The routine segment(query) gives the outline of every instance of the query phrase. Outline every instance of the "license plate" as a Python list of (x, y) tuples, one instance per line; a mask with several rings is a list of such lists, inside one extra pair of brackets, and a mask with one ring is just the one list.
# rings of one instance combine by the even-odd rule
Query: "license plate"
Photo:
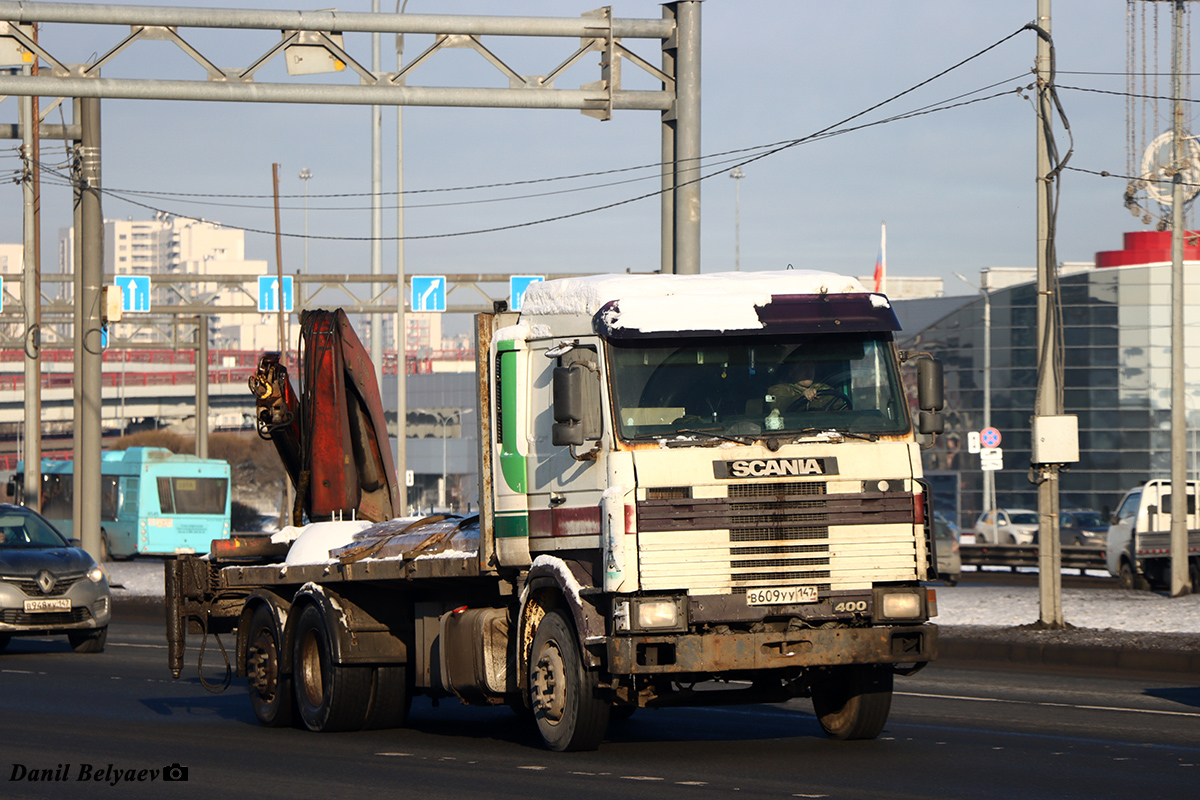
[(70, 611), (72, 607), (70, 598), (62, 598), (60, 599), (46, 599), (24, 600), (24, 612)]
[(774, 587), (750, 589), (746, 592), (747, 605), (751, 606), (796, 604), (801, 603), (813, 603), (818, 601), (818, 595), (816, 586), (803, 586), (799, 587)]

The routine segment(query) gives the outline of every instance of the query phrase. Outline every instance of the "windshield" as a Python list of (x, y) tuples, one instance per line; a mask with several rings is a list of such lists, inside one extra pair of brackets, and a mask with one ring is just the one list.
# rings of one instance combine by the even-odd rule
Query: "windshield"
[(1011, 513), (1010, 518), (1011, 524), (1018, 525), (1039, 525), (1038, 515), (1028, 512), (1022, 513)]
[(1070, 527), (1089, 528), (1106, 527), (1107, 525), (1099, 512), (1071, 512), (1063, 515), (1063, 526)]
[(11, 547), (67, 547), (67, 543), (59, 533), (45, 521), (37, 516), (15, 512), (0, 513), (0, 548)]
[(908, 411), (892, 353), (890, 337), (873, 334), (812, 335), (793, 336), (785, 343), (746, 337), (655, 341), (651, 343), (612, 341), (610, 355), (618, 432), (626, 440), (668, 436), (675, 433), (734, 437), (773, 436), (830, 430), (868, 434), (900, 434), (909, 431)]

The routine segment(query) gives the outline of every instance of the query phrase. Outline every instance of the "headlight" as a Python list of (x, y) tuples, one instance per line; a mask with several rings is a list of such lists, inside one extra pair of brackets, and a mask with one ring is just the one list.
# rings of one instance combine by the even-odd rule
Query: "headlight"
[(105, 577), (102, 568), (98, 565), (94, 565), (87, 571), (87, 576), (93, 583), (99, 583), (103, 581)]
[(615, 600), (613, 608), (613, 626), (615, 632), (651, 632), (682, 631), (687, 629), (686, 597), (631, 597)]
[(875, 617), (876, 621), (909, 620), (924, 619), (925, 615), (923, 609), (921, 592), (917, 589), (892, 590), (884, 589), (875, 589)]
[(637, 627), (645, 629), (660, 629), (677, 627), (678, 621), (678, 609), (674, 599), (658, 599), (654, 600), (643, 600), (636, 604), (637, 613), (636, 620)]

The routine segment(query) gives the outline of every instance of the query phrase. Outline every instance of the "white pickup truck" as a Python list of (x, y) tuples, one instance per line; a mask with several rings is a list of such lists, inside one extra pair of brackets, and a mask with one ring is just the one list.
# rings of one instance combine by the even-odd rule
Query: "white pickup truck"
[[(1151, 480), (1125, 494), (1111, 522), (1107, 536), (1107, 566), (1109, 573), (1118, 578), (1122, 588), (1146, 589), (1170, 585), (1171, 556), (1170, 552), (1172, 496), (1170, 480)], [(1187, 550), (1192, 587), (1200, 586), (1200, 523), (1196, 513), (1197, 481), (1188, 481), (1186, 488), (1187, 499), (1186, 508), (1188, 536)]]

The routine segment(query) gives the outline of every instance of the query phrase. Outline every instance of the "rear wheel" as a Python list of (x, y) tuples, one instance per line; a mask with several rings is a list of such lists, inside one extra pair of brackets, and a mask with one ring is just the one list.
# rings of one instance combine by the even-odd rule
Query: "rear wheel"
[(248, 678), (248, 689), (252, 708), (260, 723), (268, 727), (286, 727), (292, 724), (295, 708), (291, 675), (282, 675), (280, 664), (282, 649), (282, 640), (278, 630), (275, 616), (267, 605), (259, 604), (253, 613), (248, 633), (245, 671)]
[(842, 740), (875, 738), (882, 730), (888, 718), (893, 690), (893, 674), (889, 666), (867, 665), (850, 665), (830, 668), (825, 676), (815, 682), (811, 691), (814, 709), (823, 730), (830, 738)]
[(407, 665), (387, 665), (372, 668), (371, 696), (364, 726), (365, 729), (381, 729), (401, 727), (405, 724), (412, 700), (412, 688)]
[(84, 631), (73, 631), (68, 633), (68, 641), (76, 653), (98, 653), (104, 651), (107, 635), (107, 626), (101, 628)]
[(309, 730), (324, 732), (360, 730), (366, 722), (371, 697), (372, 671), (371, 667), (338, 665), (334, 663), (331, 629), (321, 607), (309, 604), (303, 609), (297, 623), (294, 645), (293, 676), (297, 706), (301, 719)]
[(574, 626), (562, 610), (554, 610), (547, 614), (539, 624), (534, 638), (529, 667), (530, 704), (540, 733), (547, 747), (555, 751), (595, 750), (599, 745), (608, 725), (611, 708), (610, 700), (601, 694), (599, 672), (584, 668)]

